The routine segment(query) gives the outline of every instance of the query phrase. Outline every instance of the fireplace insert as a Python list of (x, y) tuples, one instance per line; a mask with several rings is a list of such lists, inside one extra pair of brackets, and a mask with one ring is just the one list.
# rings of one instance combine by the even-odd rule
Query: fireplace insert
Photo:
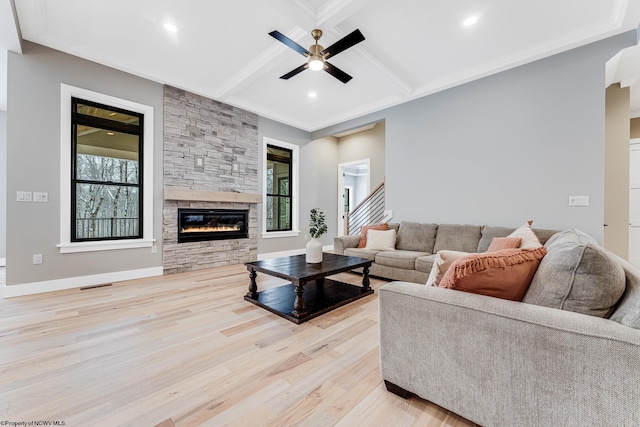
[(178, 209), (178, 243), (210, 240), (239, 239), (248, 237), (248, 210), (194, 209)]

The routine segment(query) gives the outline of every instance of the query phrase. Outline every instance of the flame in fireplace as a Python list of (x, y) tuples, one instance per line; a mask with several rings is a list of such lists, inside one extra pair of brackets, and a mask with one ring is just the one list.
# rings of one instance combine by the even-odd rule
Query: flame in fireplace
[(227, 225), (225, 226), (191, 226), (182, 228), (181, 231), (183, 233), (188, 233), (209, 232), (217, 232), (240, 231), (240, 226), (236, 225), (231, 226)]

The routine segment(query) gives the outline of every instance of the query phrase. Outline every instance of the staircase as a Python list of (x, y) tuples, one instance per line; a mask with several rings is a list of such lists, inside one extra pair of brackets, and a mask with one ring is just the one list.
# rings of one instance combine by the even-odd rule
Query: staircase
[(385, 211), (385, 183), (382, 182), (360, 203), (352, 210), (345, 214), (345, 234), (350, 235), (359, 234), (361, 226), (365, 225), (383, 223), (388, 222), (391, 217), (390, 211)]

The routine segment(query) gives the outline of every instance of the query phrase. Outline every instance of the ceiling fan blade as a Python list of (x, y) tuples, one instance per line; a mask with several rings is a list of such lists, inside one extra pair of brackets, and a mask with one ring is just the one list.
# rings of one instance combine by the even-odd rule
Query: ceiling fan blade
[(306, 63), (302, 65), (280, 77), (280, 79), (284, 79), (286, 80), (298, 74), (308, 68), (308, 64)]
[(324, 70), (345, 84), (353, 78), (349, 75), (343, 71), (327, 62), (325, 62), (325, 66)]
[(366, 39), (365, 38), (358, 28), (351, 33), (322, 51), (321, 54), (328, 58), (336, 55), (362, 41)]
[(268, 34), (270, 35), (278, 40), (292, 49), (305, 56), (309, 56), (312, 54), (308, 50), (304, 48), (289, 38), (278, 31), (273, 31)]

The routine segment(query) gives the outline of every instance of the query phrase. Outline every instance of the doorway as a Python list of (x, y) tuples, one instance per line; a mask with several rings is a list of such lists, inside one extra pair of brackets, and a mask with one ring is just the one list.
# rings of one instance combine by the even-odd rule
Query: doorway
[(349, 162), (338, 164), (338, 189), (337, 194), (338, 198), (337, 227), (337, 236), (346, 235), (345, 231), (346, 215), (370, 194), (371, 189), (370, 180), (370, 159), (365, 159)]
[(640, 266), (640, 138), (631, 139), (630, 150), (630, 171), (629, 175), (630, 179), (629, 202), (629, 261), (636, 266)]

